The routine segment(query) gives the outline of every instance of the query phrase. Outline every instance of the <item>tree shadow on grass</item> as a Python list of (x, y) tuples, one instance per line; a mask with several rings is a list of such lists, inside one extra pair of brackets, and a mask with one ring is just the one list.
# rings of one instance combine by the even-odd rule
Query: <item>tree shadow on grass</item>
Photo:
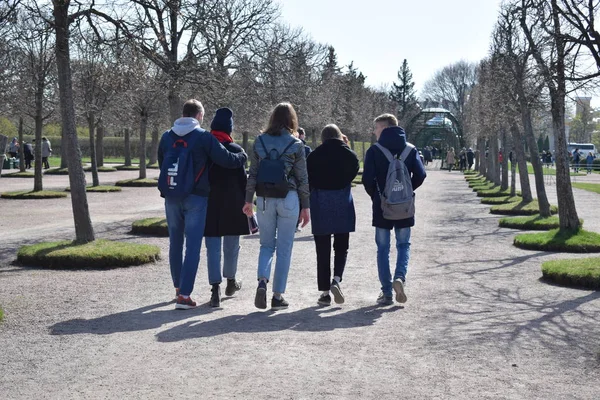
[(392, 312), (404, 308), (400, 306), (387, 307), (370, 306), (359, 308), (344, 313), (328, 315), (340, 309), (334, 308), (311, 307), (292, 312), (277, 313), (273, 312), (255, 312), (245, 315), (234, 315), (210, 321), (189, 321), (159, 333), (155, 336), (159, 342), (172, 342), (205, 337), (211, 337), (233, 333), (246, 333), (273, 332), (287, 330), (310, 332), (319, 332), (362, 327), (373, 325), (384, 313)]
[(50, 334), (56, 335), (91, 334), (104, 335), (122, 332), (129, 332), (140, 331), (158, 328), (165, 324), (174, 322), (193, 317), (210, 313), (216, 309), (205, 306), (201, 306), (190, 310), (158, 309), (174, 303), (172, 302), (163, 302), (127, 311), (91, 319), (78, 318), (57, 323), (50, 327)]

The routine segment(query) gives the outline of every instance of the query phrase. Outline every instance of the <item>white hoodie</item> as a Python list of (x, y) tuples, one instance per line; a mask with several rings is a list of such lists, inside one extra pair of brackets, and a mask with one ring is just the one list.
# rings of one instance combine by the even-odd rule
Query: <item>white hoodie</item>
[(172, 130), (174, 133), (181, 137), (189, 133), (195, 129), (200, 128), (200, 122), (194, 118), (190, 117), (183, 117), (177, 119), (174, 123)]

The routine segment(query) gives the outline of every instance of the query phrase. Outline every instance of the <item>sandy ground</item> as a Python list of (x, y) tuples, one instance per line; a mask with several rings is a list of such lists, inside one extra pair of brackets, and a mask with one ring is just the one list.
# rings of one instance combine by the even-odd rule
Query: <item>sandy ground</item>
[[(374, 229), (370, 225), (370, 202), (361, 187), (355, 189), (358, 229), (352, 236), (348, 264), (342, 285), (348, 301), (343, 306), (317, 308), (315, 252), (309, 228), (297, 236), (286, 298), (292, 303), (288, 311), (257, 311), (253, 305), (258, 244), (257, 236), (243, 238), (238, 274), (245, 284), (237, 296), (224, 300), (222, 309), (212, 309), (205, 304), (210, 296), (203, 253), (194, 296), (203, 305), (189, 312), (174, 312), (167, 260), (168, 239), (129, 235), (130, 222), (143, 216), (161, 216), (163, 207), (156, 189), (126, 189), (120, 194), (89, 194), (89, 202), (98, 237), (159, 245), (164, 259), (152, 265), (104, 271), (50, 271), (13, 265), (19, 244), (74, 236), (69, 199), (36, 202), (0, 200), (0, 302), (7, 316), (0, 326), (0, 398), (5, 399), (161, 399), (165, 398), (310, 399), (333, 398), (374, 399), (597, 399), (600, 386), (600, 292), (562, 288), (541, 282), (540, 263), (546, 260), (574, 256), (519, 250), (510, 245), (516, 232), (496, 226), (498, 217), (489, 214), (457, 172), (433, 171), (417, 195), (417, 223), (413, 233), (407, 292), (409, 299), (405, 306), (375, 307), (379, 289), (375, 261)], [(587, 228), (600, 232), (597, 194), (576, 190), (576, 201)], [(136, 176), (131, 173), (103, 174), (107, 181)], [(60, 182), (48, 179), (47, 187), (60, 186)], [(0, 179), (0, 189), (5, 190), (8, 179)]]

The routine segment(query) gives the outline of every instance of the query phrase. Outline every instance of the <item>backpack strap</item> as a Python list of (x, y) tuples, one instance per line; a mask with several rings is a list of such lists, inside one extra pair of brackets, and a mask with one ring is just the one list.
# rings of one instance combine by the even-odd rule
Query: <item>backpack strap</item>
[(270, 157), (269, 152), (267, 149), (265, 144), (262, 138), (262, 135), (259, 135), (258, 138), (265, 152), (265, 157), (269, 158)]
[(382, 152), (389, 162), (392, 162), (394, 158), (392, 153), (386, 148), (379, 143), (375, 143), (375, 146), (379, 148), (381, 152)]
[(410, 143), (407, 142), (406, 145), (405, 149), (403, 151), (400, 155), (400, 159), (403, 161), (405, 161), (412, 150), (413, 149), (416, 147)]
[(286, 147), (283, 151), (279, 156), (278, 159), (282, 157), (291, 146), (295, 143), (296, 143), (295, 137)]

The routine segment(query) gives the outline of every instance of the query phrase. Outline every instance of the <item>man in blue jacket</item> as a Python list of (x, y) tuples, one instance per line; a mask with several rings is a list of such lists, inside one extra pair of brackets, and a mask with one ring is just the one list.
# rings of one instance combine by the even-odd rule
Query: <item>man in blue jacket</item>
[[(193, 141), (192, 155), (195, 183), (194, 188), (190, 194), (184, 197), (172, 197), (164, 193), (160, 193), (165, 199), (165, 207), (170, 241), (169, 252), (169, 260), (172, 278), (176, 293), (176, 309), (189, 309), (197, 306), (190, 296), (193, 290), (200, 257), (201, 245), (205, 229), (208, 200), (210, 185), (207, 172), (212, 162), (226, 168), (240, 168), (245, 164), (247, 157), (244, 152), (235, 154), (230, 152), (209, 132), (199, 127), (204, 115), (204, 108), (198, 100), (193, 99), (186, 102), (183, 107), (182, 117), (176, 120), (172, 129), (162, 135), (158, 150), (158, 163), (161, 168), (165, 155), (176, 140), (180, 138), (184, 141), (189, 143), (192, 135), (198, 135)], [(184, 260), (183, 255), (184, 236), (186, 245)]]
[[(372, 224), (376, 229), (377, 261), (379, 278), (381, 283), (381, 292), (377, 300), (377, 304), (386, 305), (394, 304), (392, 290), (396, 292), (396, 301), (404, 304), (407, 300), (404, 288), (409, 258), (411, 228), (415, 222), (414, 217), (400, 220), (388, 220), (384, 218), (381, 203), (380, 193), (385, 188), (389, 162), (381, 150), (375, 146), (371, 146), (366, 153), (364, 163), (362, 182), (367, 192), (371, 197), (373, 214)], [(395, 157), (401, 154), (407, 145), (405, 132), (398, 124), (397, 118), (391, 114), (384, 114), (374, 119), (375, 126), (374, 133), (377, 137), (378, 143), (388, 149)], [(413, 191), (421, 185), (426, 177), (426, 172), (415, 147), (404, 161), (410, 174)], [(390, 262), (389, 258), (391, 235), (392, 228), (395, 232), (398, 256), (393, 281), (390, 271)]]

